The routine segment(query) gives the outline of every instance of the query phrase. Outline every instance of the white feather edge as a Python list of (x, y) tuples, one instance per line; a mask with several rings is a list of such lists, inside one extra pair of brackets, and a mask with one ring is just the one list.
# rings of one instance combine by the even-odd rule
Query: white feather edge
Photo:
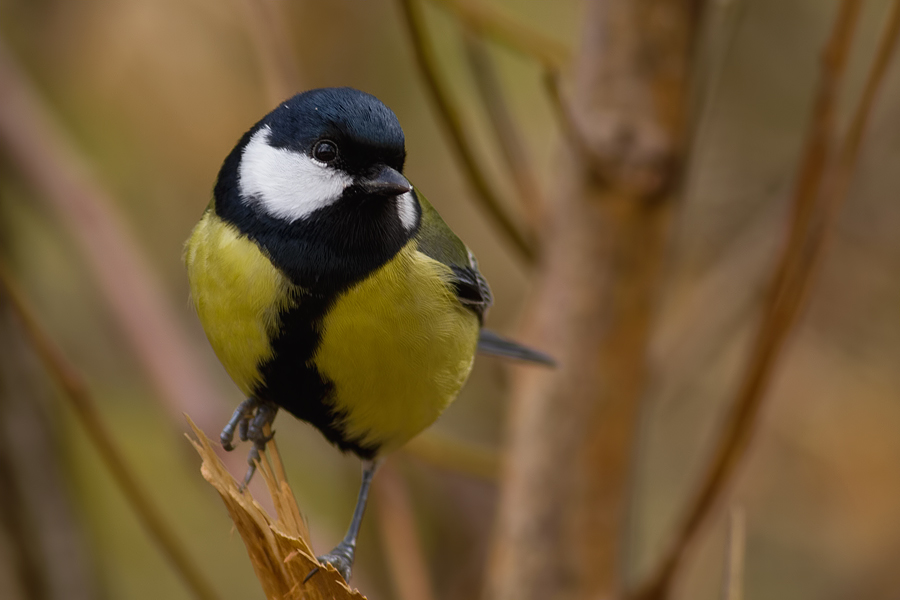
[(396, 203), (399, 218), (402, 224), (407, 231), (411, 231), (415, 227), (418, 215), (417, 213), (416, 202), (411, 192), (407, 192), (397, 197)]

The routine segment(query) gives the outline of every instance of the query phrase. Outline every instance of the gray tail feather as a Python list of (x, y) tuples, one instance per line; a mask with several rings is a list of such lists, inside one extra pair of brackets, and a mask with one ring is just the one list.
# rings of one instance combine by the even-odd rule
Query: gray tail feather
[(508, 358), (540, 364), (548, 366), (555, 367), (556, 363), (554, 359), (544, 353), (531, 349), (511, 340), (505, 338), (489, 330), (482, 329), (478, 341), (478, 351), (485, 354), (495, 356)]

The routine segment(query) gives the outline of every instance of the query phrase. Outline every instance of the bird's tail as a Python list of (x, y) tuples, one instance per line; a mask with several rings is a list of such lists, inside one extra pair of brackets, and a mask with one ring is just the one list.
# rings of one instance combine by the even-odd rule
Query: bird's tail
[(482, 329), (478, 341), (478, 351), (484, 354), (495, 356), (508, 358), (555, 367), (556, 363), (553, 358), (541, 352), (537, 351), (505, 338), (487, 329)]

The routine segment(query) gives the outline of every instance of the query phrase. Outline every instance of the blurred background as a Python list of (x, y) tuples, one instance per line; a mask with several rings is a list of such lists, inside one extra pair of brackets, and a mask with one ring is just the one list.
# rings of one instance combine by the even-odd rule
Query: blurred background
[[(199, 459), (185, 438), (185, 411), (213, 438), (242, 398), (214, 357), (189, 305), (181, 246), (208, 203), (218, 167), (242, 133), (286, 95), (313, 87), (349, 85), (376, 95), (396, 112), (406, 134), (409, 176), (475, 253), (496, 297), (488, 325), (514, 335), (532, 285), (529, 269), (492, 227), (460, 169), (420, 78), (398, 6), (388, 0), (156, 0), (0, 0), (1, 86), (24, 83), (30, 91), (23, 104), (51, 122), (48, 131), (28, 129), (32, 115), (11, 115), (26, 142), (50, 132), (66, 145), (33, 170), (22, 167), (21, 148), (0, 139), (0, 256), (35, 313), (85, 379), (124, 457), (223, 598), (262, 598), (243, 547), (216, 493), (199, 475)], [(900, 62), (893, 62), (875, 106), (852, 184), (805, 313), (778, 365), (753, 446), (728, 497), (746, 516), (744, 597), (774, 599), (890, 598), (900, 595), (900, 326)], [(647, 571), (665, 545), (738, 383), (787, 222), (790, 199), (819, 73), (819, 55), (837, 10), (833, 0), (708, 0), (717, 16), (706, 21), (716, 85), (704, 97), (665, 255), (663, 280), (648, 357), (650, 370), (637, 442), (626, 579)], [(0, 598), (192, 598), (140, 525), (5, 302), (0, 307)], [(481, 358), (459, 399), (421, 441), (389, 459), (402, 485), (436, 599), (475, 598), (482, 588), (497, 503), (497, 468), (504, 445), (509, 370), (497, 361)], [(341, 539), (355, 502), (360, 463), (335, 451), (310, 427), (282, 414), (276, 422), (279, 446), (317, 551), (325, 551)], [(496, 43), (489, 50), (542, 191), (551, 192), (563, 137), (537, 63)], [(437, 3), (423, 6), (443, 68), (479, 156), (511, 211), (519, 208), (469, 68), (457, 19)], [(480, 0), (576, 53), (585, 9), (578, 0)], [(361, 535), (353, 583), (372, 599), (400, 598), (385, 540), (391, 534), (375, 497)], [(727, 521), (722, 510), (705, 531), (677, 585), (679, 598), (720, 598)], [(891, 1), (866, 1), (848, 66), (837, 124), (843, 128), (863, 82)], [(105, 218), (51, 198), (59, 167), (102, 194)], [(107, 217), (125, 234), (123, 255), (113, 252), (94, 225)], [(164, 310), (161, 326), (154, 308), (123, 301), (134, 281)], [(240, 446), (230, 467), (239, 476), (247, 447)], [(141, 259), (142, 272), (126, 271), (132, 248)]]

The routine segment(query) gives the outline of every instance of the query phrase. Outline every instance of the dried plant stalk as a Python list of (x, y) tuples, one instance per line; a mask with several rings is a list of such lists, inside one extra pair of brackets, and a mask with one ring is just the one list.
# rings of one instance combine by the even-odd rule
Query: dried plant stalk
[[(274, 441), (270, 441), (259, 464), (258, 472), (265, 482), (276, 511), (274, 520), (247, 491), (240, 491), (238, 484), (215, 452), (212, 441), (187, 417), (197, 439), (190, 440), (202, 458), (201, 474), (220, 494), (232, 520), (244, 543), (254, 570), (268, 600), (364, 600), (364, 596), (356, 590), (351, 590), (334, 567), (318, 563), (309, 542), (309, 533), (285, 476), (283, 466)], [(307, 575), (318, 566), (319, 572), (304, 582)]]
[(476, 156), (467, 136), (461, 108), (457, 105), (450, 92), (451, 88), (439, 66), (437, 56), (430, 41), (422, 8), (417, 0), (399, 0), (399, 4), (412, 45), (415, 59), (424, 84), (436, 106), (438, 116), (445, 127), (451, 146), (476, 193), (476, 197), (500, 233), (527, 263), (534, 263), (537, 256), (531, 233), (522, 232), (515, 216), (509, 213), (480, 166), (481, 162)]
[(71, 235), (100, 297), (105, 302), (109, 316), (121, 330), (129, 349), (153, 385), (159, 399), (173, 420), (188, 409), (204, 425), (221, 422), (226, 415), (217, 387), (205, 366), (204, 352), (180, 324), (179, 310), (172, 305), (157, 277), (145, 252), (135, 239), (113, 197), (91, 173), (91, 167), (54, 118), (53, 112), (0, 38), (0, 149), (12, 168), (16, 169), (36, 192), (36, 197)]
[(500, 466), (500, 458), (497, 450), (431, 431), (426, 431), (409, 442), (401, 451), (405, 454), (420, 460), (440, 469), (451, 470), (475, 478), (490, 481), (495, 481), (499, 478)]
[(723, 579), (722, 600), (744, 600), (743, 587), (746, 545), (746, 520), (743, 507), (732, 507), (729, 517), (725, 575)]
[(49, 335), (36, 317), (30, 305), (24, 298), (4, 263), (0, 260), (0, 294), (5, 294), (13, 311), (20, 319), (24, 333), (47, 370), (56, 380), (90, 441), (138, 519), (194, 595), (203, 600), (216, 600), (218, 597), (212, 585), (190, 557), (179, 537), (165, 520), (147, 492), (142, 486), (125, 460), (103, 420), (83, 377)]
[(379, 475), (374, 486), (377, 513), (387, 565), (393, 581), (397, 600), (437, 600), (416, 526), (409, 488), (402, 474), (391, 462), (380, 466)]

